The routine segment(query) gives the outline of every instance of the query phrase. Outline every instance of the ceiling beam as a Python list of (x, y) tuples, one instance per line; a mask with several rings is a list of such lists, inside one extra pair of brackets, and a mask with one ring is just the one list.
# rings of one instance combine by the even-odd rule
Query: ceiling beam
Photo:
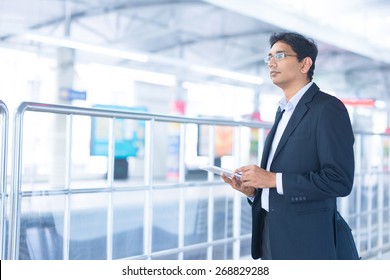
[(64, 11), (65, 15), (54, 17), (41, 22), (36, 23), (30, 26), (23, 31), (17, 34), (12, 33), (6, 34), (0, 37), (0, 41), (5, 41), (25, 33), (29, 33), (44, 28), (59, 24), (63, 24), (67, 20), (69, 25), (75, 20), (83, 18), (99, 16), (105, 14), (120, 12), (130, 9), (149, 7), (157, 7), (161, 6), (172, 5), (193, 4), (199, 2), (195, 0), (148, 0), (150, 1), (141, 0), (139, 1), (130, 1), (117, 4), (116, 3), (108, 4), (104, 6), (100, 5), (93, 6), (89, 6), (75, 12), (68, 13), (71, 9), (72, 6), (64, 6)]
[(284, 29), (301, 33), (316, 40), (321, 41), (352, 52), (377, 60), (379, 56), (382, 62), (390, 63), (390, 52), (384, 47), (369, 42), (367, 38), (343, 31), (342, 28), (329, 27), (320, 25), (319, 21), (304, 15), (288, 13), (277, 8), (277, 5), (271, 5), (260, 0), (203, 0), (203, 1), (220, 7), (229, 10), (248, 16)]

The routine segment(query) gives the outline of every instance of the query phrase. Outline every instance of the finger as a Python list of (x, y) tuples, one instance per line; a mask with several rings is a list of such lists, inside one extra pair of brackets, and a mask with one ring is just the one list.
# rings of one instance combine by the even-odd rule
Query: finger
[(222, 180), (226, 183), (230, 183), (229, 182), (230, 179), (228, 178), (223, 174), (220, 176)]
[(232, 185), (233, 184), (232, 179), (223, 174), (222, 173), (221, 177), (224, 182), (229, 184)]
[(236, 173), (240, 172), (244, 172), (250, 169), (248, 168), (251, 166), (243, 166), (239, 168), (234, 171)]

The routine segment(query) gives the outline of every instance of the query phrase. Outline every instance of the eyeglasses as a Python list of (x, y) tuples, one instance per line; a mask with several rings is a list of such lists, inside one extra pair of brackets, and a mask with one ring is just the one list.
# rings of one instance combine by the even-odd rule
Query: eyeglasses
[(283, 52), (279, 52), (274, 55), (269, 54), (269, 55), (264, 58), (264, 62), (267, 64), (269, 63), (272, 58), (273, 58), (277, 61), (283, 60), (284, 58), (288, 56), (297, 57), (297, 55), (287, 54)]

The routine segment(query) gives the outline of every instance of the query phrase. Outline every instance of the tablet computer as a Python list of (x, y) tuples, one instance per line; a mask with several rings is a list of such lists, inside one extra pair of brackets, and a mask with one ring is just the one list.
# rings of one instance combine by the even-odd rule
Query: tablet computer
[(212, 172), (216, 174), (221, 175), (223, 174), (228, 177), (231, 178), (235, 177), (239, 179), (240, 178), (240, 174), (235, 173), (231, 170), (230, 170), (216, 166), (207, 165), (205, 166), (200, 166), (199, 168), (207, 171)]

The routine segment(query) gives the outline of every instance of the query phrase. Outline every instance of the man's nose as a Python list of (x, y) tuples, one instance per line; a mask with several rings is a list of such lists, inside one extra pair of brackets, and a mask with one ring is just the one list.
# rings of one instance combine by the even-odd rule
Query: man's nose
[(268, 68), (269, 67), (273, 65), (276, 65), (276, 61), (274, 57), (275, 56), (271, 56), (267, 64), (268, 64)]

